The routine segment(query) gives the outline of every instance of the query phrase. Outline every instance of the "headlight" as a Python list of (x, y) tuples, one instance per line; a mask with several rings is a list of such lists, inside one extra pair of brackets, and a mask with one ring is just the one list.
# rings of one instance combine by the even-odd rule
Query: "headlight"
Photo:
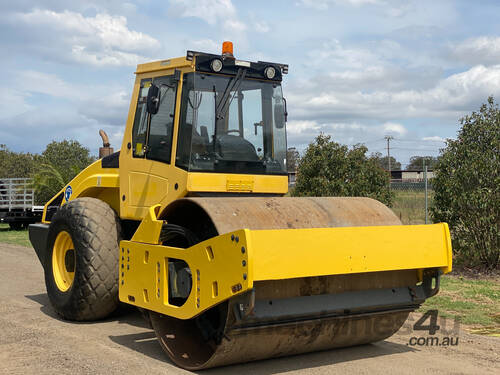
[(213, 61), (212, 59), (211, 65), (210, 63), (211, 69), (215, 72), (220, 72), (223, 66), (222, 61), (219, 59), (214, 59)]
[(274, 67), (270, 66), (266, 68), (265, 67), (264, 73), (266, 78), (267, 77), (269, 79), (273, 79), (275, 77), (276, 71)]

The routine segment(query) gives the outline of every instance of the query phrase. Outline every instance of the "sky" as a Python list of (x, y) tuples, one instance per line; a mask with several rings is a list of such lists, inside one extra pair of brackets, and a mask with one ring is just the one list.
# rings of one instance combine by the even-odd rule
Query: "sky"
[(51, 140), (76, 139), (96, 154), (101, 142), (97, 131), (102, 128), (107, 132), (115, 149), (120, 148), (134, 80), (135, 67), (139, 63), (182, 56), (189, 50), (220, 53), (223, 40), (233, 41), (236, 58), (289, 63), (289, 74), (284, 77), (283, 89), (288, 105), (288, 146), (302, 150), (321, 132), (332, 136), (332, 140), (349, 145), (364, 143), (370, 151), (386, 153), (385, 136), (392, 136), (391, 154), (405, 166), (414, 155), (438, 155), (445, 139), (456, 137), (461, 117), (479, 108), (489, 95), (500, 98), (500, 2), (491, 0), (463, 1), (431, 0), (294, 0), (290, 1), (188, 0), (155, 1), (81, 0), (64, 1), (48, 0), (17, 0), (13, 2), (0, 1), (0, 142), (12, 150), (40, 153)]

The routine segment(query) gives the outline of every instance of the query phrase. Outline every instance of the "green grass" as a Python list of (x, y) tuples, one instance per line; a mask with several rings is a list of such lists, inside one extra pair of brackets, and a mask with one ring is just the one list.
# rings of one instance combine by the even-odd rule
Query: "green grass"
[[(425, 191), (413, 190), (407, 190), (403, 191), (399, 190), (394, 190), (395, 196), (394, 202), (391, 208), (404, 224), (425, 224)], [(428, 192), (428, 204), (430, 205), (434, 191), (430, 190)]]
[(462, 323), (471, 326), (471, 332), (498, 335), (500, 335), (500, 279), (496, 277), (485, 279), (472, 279), (459, 276), (447, 275), (442, 277), (440, 290), (437, 295), (429, 299), (424, 303), (419, 311), (424, 312), (428, 310), (435, 309), (439, 310), (439, 315), (446, 317), (453, 318), (458, 317)]
[[(427, 300), (420, 310), (422, 312), (432, 309), (438, 309), (441, 316), (452, 318), (459, 317), (462, 324), (471, 326), (478, 333), (483, 333), (500, 335), (500, 278), (474, 279), (451, 275), (442, 277), (440, 292), (434, 297)], [(412, 190), (394, 190), (395, 197), (392, 209), (404, 224), (425, 224), (425, 191)], [(433, 190), (428, 190), (428, 203), (430, 206), (433, 195)]]
[(0, 242), (18, 245), (27, 247), (31, 247), (31, 244), (28, 238), (28, 230), (24, 229), (19, 231), (11, 230), (8, 224), (0, 224)]
[[(470, 325), (472, 331), (478, 333), (500, 335), (500, 278), (474, 279), (450, 275), (442, 276), (440, 292), (435, 296), (427, 300), (419, 311), (424, 312), (431, 309), (439, 309), (439, 315), (450, 318), (459, 317), (462, 324)], [(402, 219), (405, 224), (424, 223), (423, 208), (423, 193), (415, 198), (415, 193), (397, 192), (398, 204), (393, 207), (394, 211), (400, 210)], [(27, 230), (16, 231), (12, 230), (5, 224), (0, 224), (0, 242), (30, 247)]]

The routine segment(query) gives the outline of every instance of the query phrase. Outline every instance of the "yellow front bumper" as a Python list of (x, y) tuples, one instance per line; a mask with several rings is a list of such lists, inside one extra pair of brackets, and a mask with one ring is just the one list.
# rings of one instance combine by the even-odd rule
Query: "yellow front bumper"
[[(451, 243), (447, 223), (429, 225), (354, 227), (268, 230), (252, 230), (244, 229), (221, 235), (202, 242), (187, 249), (183, 249), (133, 241), (121, 241), (120, 246), (120, 280), (119, 297), (121, 301), (181, 319), (193, 318), (208, 309), (234, 296), (252, 289), (254, 281), (296, 278), (303, 277), (413, 269), (422, 271), (426, 269), (439, 269), (444, 273), (450, 272), (452, 265)], [(168, 258), (183, 259), (189, 266), (192, 276), (192, 289), (186, 302), (181, 306), (170, 305), (168, 298)]]

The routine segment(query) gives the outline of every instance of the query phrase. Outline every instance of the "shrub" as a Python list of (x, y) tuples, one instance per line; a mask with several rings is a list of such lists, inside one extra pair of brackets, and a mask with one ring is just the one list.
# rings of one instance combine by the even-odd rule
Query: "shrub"
[(450, 226), (454, 251), (457, 262), (470, 267), (482, 266), (488, 269), (494, 269), (499, 267), (500, 185), (500, 111), (493, 98), (489, 97), (487, 103), (481, 106), (479, 112), (473, 112), (460, 120), (461, 127), (456, 140), (449, 140), (435, 169), (433, 184), (435, 191), (434, 202), (431, 208), (431, 214), (435, 222), (440, 221), (447, 222)]
[(320, 134), (308, 147), (299, 162), (296, 184), (292, 194), (296, 196), (358, 196), (374, 198), (390, 205), (394, 196), (389, 189), (389, 176), (387, 172), (380, 168), (378, 164), (374, 159), (370, 159), (366, 156), (367, 148), (363, 145), (356, 145), (351, 149), (347, 146), (332, 141), (330, 136)]

